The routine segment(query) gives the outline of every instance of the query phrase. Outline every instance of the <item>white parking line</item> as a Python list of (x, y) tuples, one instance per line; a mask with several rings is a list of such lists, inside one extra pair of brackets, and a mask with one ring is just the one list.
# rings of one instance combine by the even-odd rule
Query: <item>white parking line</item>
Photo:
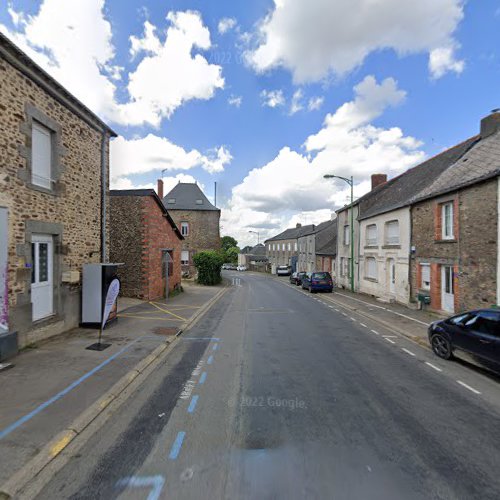
[(362, 323), (360, 323), (361, 326), (367, 328), (367, 325), (366, 325)]
[(341, 314), (345, 316), (347, 316), (347, 314), (343, 312)]
[(339, 309), (335, 308), (336, 313), (337, 312), (340, 312)]
[(435, 370), (439, 372), (443, 372), (441, 371), (443, 370), (438, 367), (434, 365), (429, 362), (425, 362), (425, 364), (429, 366)]
[(371, 332), (377, 335), (380, 335), (379, 332), (376, 331), (372, 329)]
[(415, 356), (415, 354), (409, 350), (404, 348), (402, 348), (403, 351), (408, 354), (412, 356)]
[(474, 393), (478, 395), (482, 394), (481, 393), (481, 392), (475, 389), (470, 386), (459, 380), (457, 380), (457, 383)]
[(385, 340), (393, 344), (395, 344), (395, 342), (393, 340), (389, 338), (385, 338)]
[(383, 335), (384, 338), (397, 338), (397, 336), (393, 335)]
[(350, 318), (351, 320), (355, 322), (357, 321), (355, 318), (351, 317)]

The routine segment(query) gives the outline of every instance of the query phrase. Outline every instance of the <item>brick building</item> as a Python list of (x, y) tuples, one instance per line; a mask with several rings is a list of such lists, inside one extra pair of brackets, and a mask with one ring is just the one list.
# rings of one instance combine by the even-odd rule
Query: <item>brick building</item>
[(138, 189), (134, 190), (110, 190), (110, 257), (113, 262), (124, 263), (119, 272), (121, 283), (121, 296), (134, 297), (146, 300), (153, 300), (165, 296), (166, 287), (165, 260), (165, 253), (168, 253), (168, 279), (169, 291), (173, 290), (181, 284), (181, 252), (183, 237), (156, 192), (151, 189)]
[(221, 211), (210, 202), (196, 183), (179, 183), (163, 198), (163, 183), (160, 179), (158, 183), (158, 193), (184, 238), (182, 245), (181, 262), (182, 272), (192, 274), (196, 271), (192, 258), (197, 252), (205, 250), (219, 250), (221, 246), (220, 229), (220, 219)]
[(0, 359), (14, 353), (17, 348), (70, 329), (79, 324), (81, 295), (80, 276), (83, 264), (106, 261), (106, 208), (108, 203), (109, 139), (116, 134), (94, 114), (0, 33), (0, 305)]
[(470, 146), (458, 160), (441, 174), (427, 189), (420, 193), (412, 208), (412, 265), (411, 269), (412, 297), (414, 301), (420, 293), (430, 295), (430, 309), (448, 313), (500, 304), (498, 233), (499, 235), (500, 112), (495, 112), (482, 120), (480, 135), (470, 139)]

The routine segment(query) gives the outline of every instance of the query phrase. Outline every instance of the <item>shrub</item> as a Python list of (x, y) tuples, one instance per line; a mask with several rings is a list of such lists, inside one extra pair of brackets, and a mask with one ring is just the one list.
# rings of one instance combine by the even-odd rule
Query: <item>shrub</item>
[(222, 281), (221, 268), (224, 262), (224, 255), (216, 251), (211, 250), (207, 251), (203, 251), (196, 254), (193, 259), (196, 268), (198, 272), (198, 283), (205, 285), (217, 285)]

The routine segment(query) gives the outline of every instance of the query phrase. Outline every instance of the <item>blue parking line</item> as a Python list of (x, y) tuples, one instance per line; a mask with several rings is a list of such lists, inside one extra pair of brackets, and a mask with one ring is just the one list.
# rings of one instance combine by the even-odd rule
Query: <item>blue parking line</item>
[(203, 384), (205, 382), (207, 375), (207, 373), (205, 372), (203, 372), (200, 377), (199, 382), (199, 384)]
[(218, 349), (218, 344), (217, 343), (213, 345), (212, 350), (214, 350), (214, 351)]
[(177, 436), (169, 454), (169, 458), (173, 460), (177, 459), (178, 456), (182, 446), (184, 438), (186, 434), (184, 431), (180, 431), (177, 435)]
[(30, 420), (35, 416), (46, 408), (60, 399), (79, 385), (104, 367), (120, 355), (126, 351), (142, 337), (139, 337), (124, 347), (101, 363), (78, 379), (61, 391), (37, 407), (35, 409), (7, 427), (0, 432), (0, 441), (20, 426)]
[(198, 395), (194, 395), (192, 398), (187, 411), (189, 412), (187, 413), (193, 413), (193, 411), (194, 411), (199, 397)]
[(213, 357), (214, 356), (210, 355), (207, 361), (207, 364), (210, 365), (211, 365), (213, 361)]

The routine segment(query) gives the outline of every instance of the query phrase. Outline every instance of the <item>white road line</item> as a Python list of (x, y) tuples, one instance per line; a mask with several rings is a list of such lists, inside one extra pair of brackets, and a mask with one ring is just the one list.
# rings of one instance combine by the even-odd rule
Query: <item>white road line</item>
[(339, 309), (335, 308), (336, 313), (337, 312), (340, 312)]
[(366, 325), (362, 323), (360, 323), (361, 326), (367, 328), (367, 325)]
[(347, 314), (343, 312), (342, 311), (342, 315), (347, 316)]
[(379, 332), (376, 331), (372, 329), (371, 332), (372, 332), (377, 335), (379, 335)]
[(409, 350), (404, 348), (402, 348), (403, 351), (408, 354), (412, 356), (415, 356), (415, 354)]
[(435, 370), (439, 372), (443, 372), (441, 371), (443, 370), (438, 367), (434, 365), (429, 362), (425, 362), (425, 364), (429, 366)]
[(457, 383), (474, 393), (478, 395), (482, 394), (481, 393), (481, 392), (475, 389), (470, 386), (459, 380), (457, 380)]
[(355, 322), (357, 321), (355, 318), (351, 317), (350, 318), (351, 320)]
[(395, 343), (392, 339), (386, 338), (385, 339), (385, 340), (393, 344), (395, 344)]
[(397, 338), (397, 336), (393, 335), (383, 335), (384, 338)]

